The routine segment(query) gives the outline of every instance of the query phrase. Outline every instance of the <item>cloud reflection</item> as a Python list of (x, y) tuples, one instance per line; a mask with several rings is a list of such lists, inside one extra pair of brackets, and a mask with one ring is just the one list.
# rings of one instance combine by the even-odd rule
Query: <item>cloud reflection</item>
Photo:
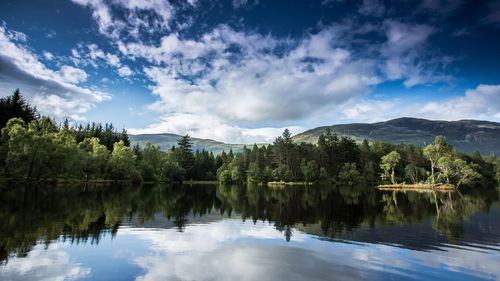
[(321, 240), (317, 237), (295, 230), (291, 242), (286, 242), (282, 233), (276, 230), (272, 224), (265, 222), (252, 223), (235, 220), (225, 220), (206, 224), (188, 225), (181, 234), (174, 229), (152, 230), (128, 228), (118, 233), (133, 236), (137, 239), (148, 241), (150, 248), (145, 256), (133, 257), (131, 262), (144, 270), (144, 274), (135, 279), (140, 281), (165, 280), (330, 280), (357, 280), (361, 279), (380, 280), (390, 278), (403, 279), (426, 278), (453, 278), (454, 274), (461, 277), (494, 279), (500, 277), (500, 269), (496, 266), (500, 261), (500, 253), (494, 249), (471, 253), (470, 249), (443, 246), (442, 251), (418, 251), (382, 244), (336, 242)]
[(37, 244), (29, 253), (26, 257), (18, 257), (10, 259), (5, 266), (0, 267), (0, 280), (44, 280), (49, 281), (76, 280), (90, 275), (91, 269), (80, 264), (73, 262), (66, 250), (66, 245), (62, 244), (51, 244), (46, 250), (44, 244)]

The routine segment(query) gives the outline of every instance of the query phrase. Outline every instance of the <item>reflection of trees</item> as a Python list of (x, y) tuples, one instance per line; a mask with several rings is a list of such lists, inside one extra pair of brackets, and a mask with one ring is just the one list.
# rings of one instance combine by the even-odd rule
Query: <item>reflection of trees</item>
[(380, 201), (382, 205), (382, 211), (378, 218), (379, 223), (390, 224), (413, 223), (418, 222), (433, 215), (433, 206), (431, 197), (429, 197), (430, 193), (408, 192), (388, 191), (382, 193)]
[(186, 223), (186, 214), (203, 215), (214, 209), (215, 189), (202, 187), (198, 188), (159, 186), (144, 186), (140, 188), (131, 186), (108, 187), (94, 187), (83, 189), (79, 187), (46, 187), (30, 188), (25, 197), (19, 195), (19, 187), (3, 192), (0, 198), (0, 228), (3, 232), (0, 236), (0, 261), (6, 261), (10, 255), (25, 256), (39, 241), (48, 244), (54, 240), (59, 239), (73, 243), (98, 243), (103, 235), (115, 235), (123, 219), (135, 217), (142, 223), (153, 219), (155, 213), (160, 212), (167, 218), (171, 218), (175, 225), (181, 231)]
[(485, 210), (497, 198), (495, 193), (487, 189), (473, 191), (476, 193), (462, 194), (459, 192), (405, 192), (391, 191), (383, 192), (380, 200), (382, 207), (382, 211), (378, 217), (380, 223), (388, 224), (415, 223), (427, 219), (433, 219), (432, 227), (439, 233), (446, 236), (450, 242), (454, 242), (463, 235), (463, 223), (469, 219), (473, 214), (480, 210)]
[(436, 212), (436, 215), (433, 221), (433, 228), (439, 233), (447, 236), (449, 241), (454, 242), (464, 233), (463, 224), (475, 213), (479, 210), (484, 210), (490, 204), (485, 196), (480, 197), (468, 194), (469, 195), (463, 195), (460, 193), (450, 193), (448, 194), (438, 194), (435, 198), (438, 208)]
[(277, 230), (281, 231), (288, 240), (292, 234), (292, 227), (299, 225), (314, 224), (319, 223), (324, 234), (331, 234), (356, 227), (363, 221), (363, 217), (374, 207), (371, 203), (375, 202), (375, 192), (373, 188), (359, 187), (315, 186), (302, 187), (298, 186), (283, 188), (269, 188), (256, 185), (240, 186), (226, 186), (222, 185), (217, 188), (217, 195), (225, 209), (232, 210), (241, 215), (243, 219), (251, 218), (254, 222), (261, 220), (273, 222)]
[[(293, 236), (293, 228), (317, 227), (323, 235), (332, 237), (362, 225), (413, 223), (432, 218), (435, 231), (448, 236), (450, 242), (462, 235), (462, 223), (479, 209), (487, 209), (498, 194), (484, 196), (489, 191), (474, 189), (476, 193), (462, 194), (456, 193), (376, 192), (374, 188), (360, 185), (356, 186), (295, 186), (283, 188), (270, 188), (258, 185), (236, 186), (146, 186), (141, 187), (129, 186), (109, 187), (46, 187), (8, 188), (0, 189), (0, 261), (6, 261), (10, 255), (24, 256), (38, 243), (42, 242), (48, 245), (51, 241), (59, 239), (73, 243), (98, 243), (104, 235), (115, 235), (123, 221), (132, 218), (142, 224), (154, 220), (156, 214), (160, 213), (182, 231), (190, 218), (217, 212), (224, 215), (238, 214), (243, 220), (250, 219), (255, 223), (259, 220), (272, 222), (277, 230), (281, 231), (287, 240)], [(20, 190), (27, 190), (22, 194), (18, 194)]]

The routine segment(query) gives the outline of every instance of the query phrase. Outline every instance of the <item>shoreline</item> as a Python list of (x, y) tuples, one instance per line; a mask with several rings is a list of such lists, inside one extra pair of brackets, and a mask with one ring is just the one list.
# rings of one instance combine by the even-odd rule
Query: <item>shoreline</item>
[(385, 185), (380, 185), (376, 186), (377, 189), (384, 190), (432, 190), (447, 191), (456, 190), (456, 189), (455, 185), (449, 184), (383, 184)]

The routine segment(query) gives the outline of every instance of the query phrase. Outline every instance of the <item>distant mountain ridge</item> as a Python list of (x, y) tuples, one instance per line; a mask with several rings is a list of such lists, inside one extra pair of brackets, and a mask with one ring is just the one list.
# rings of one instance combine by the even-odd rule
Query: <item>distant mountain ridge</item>
[(469, 120), (449, 121), (441, 121), (404, 117), (383, 122), (371, 123), (361, 123), (343, 124), (320, 127), (306, 131), (293, 137), (294, 141), (316, 143), (319, 136), (329, 128), (339, 135), (348, 135), (360, 141), (364, 139), (371, 141), (383, 141), (391, 143), (410, 143), (419, 146), (424, 146), (432, 142), (437, 135), (442, 135), (446, 137), (447, 141), (459, 150), (468, 153), (478, 150), (482, 155), (489, 155), (491, 154), (500, 155), (500, 123), (488, 121)]
[[(437, 135), (442, 135), (446, 137), (448, 142), (463, 152), (469, 153), (477, 150), (483, 155), (500, 155), (500, 123), (487, 121), (470, 120), (450, 121), (441, 121), (404, 117), (383, 122), (342, 124), (329, 126), (324, 126), (308, 130), (293, 137), (294, 142), (303, 142), (316, 143), (319, 136), (329, 128), (338, 135), (351, 137), (359, 141), (366, 139), (370, 141), (383, 141), (391, 143), (410, 143), (419, 146), (424, 146), (432, 142)], [(142, 135), (129, 135), (132, 144), (139, 143), (142, 147), (147, 140), (160, 146), (162, 150), (166, 150), (177, 144), (177, 140), (182, 136), (174, 134), (142, 134)], [(193, 138), (193, 150), (200, 150), (205, 149), (219, 155), (224, 149), (227, 153), (231, 148), (235, 153), (243, 151), (244, 144), (229, 144), (209, 139)], [(253, 145), (246, 145), (249, 149)]]
[[(129, 135), (129, 138), (132, 145), (138, 144), (143, 147), (145, 143), (149, 141), (154, 144), (160, 145), (160, 149), (164, 151), (169, 149), (173, 146), (177, 146), (177, 141), (183, 136), (175, 134), (163, 133), (165, 134), (147, 134)], [(230, 152), (228, 151), (232, 149), (235, 153), (243, 151), (244, 144), (228, 144), (221, 142), (209, 139), (204, 139), (196, 138), (192, 137), (193, 147), (193, 151), (200, 150), (200, 151), (204, 149), (212, 152), (215, 154), (219, 154), (223, 151)]]

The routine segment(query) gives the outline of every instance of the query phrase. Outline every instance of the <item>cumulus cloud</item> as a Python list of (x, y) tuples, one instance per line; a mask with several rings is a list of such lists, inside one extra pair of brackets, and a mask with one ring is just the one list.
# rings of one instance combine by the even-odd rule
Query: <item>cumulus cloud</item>
[[(0, 53), (0, 88), (4, 93), (8, 93), (22, 85), (21, 91), (26, 95), (31, 98), (38, 107), (43, 113), (52, 115), (56, 117), (66, 117), (71, 116), (75, 118), (82, 119), (82, 114), (86, 112), (96, 104), (111, 99), (110, 95), (106, 93), (78, 86), (75, 84), (87, 80), (87, 74), (82, 70), (69, 66), (64, 66), (58, 71), (53, 71), (40, 62), (36, 56), (24, 47), (11, 41), (7, 35), (7, 31), (4, 27), (0, 27), (0, 49), (2, 49), (2, 53)], [(64, 104), (74, 104), (69, 107)]]
[[(239, 128), (251, 125), (266, 123), (281, 124), (308, 117), (333, 105), (341, 105), (354, 98), (364, 96), (368, 91), (370, 86), (378, 84), (380, 80), (375, 73), (373, 61), (352, 57), (350, 52), (336, 44), (341, 29), (332, 27), (306, 37), (297, 44), (256, 33), (238, 32), (227, 26), (221, 26), (201, 36), (199, 40), (191, 39), (182, 40), (175, 33), (163, 37), (159, 45), (145, 45), (141, 43), (120, 43), (120, 49), (124, 55), (139, 58), (143, 58), (156, 65), (145, 67), (144, 72), (153, 83), (151, 91), (158, 96), (159, 100), (148, 108), (170, 115), (171, 112), (180, 112), (196, 116), (212, 116), (224, 124), (232, 124)], [(284, 45), (290, 46), (289, 52), (278, 56), (274, 51)]]
[[(280, 129), (290, 124), (304, 123), (314, 120), (321, 124), (327, 120), (338, 121), (380, 121), (394, 105), (394, 102), (374, 100), (369, 97), (373, 87), (386, 80), (402, 80), (406, 88), (414, 85), (452, 81), (452, 77), (434, 71), (444, 62), (433, 58), (423, 59), (429, 37), (436, 31), (432, 26), (423, 24), (410, 24), (387, 19), (381, 27), (387, 38), (385, 42), (380, 42), (378, 57), (364, 56), (354, 50), (347, 35), (350, 29), (342, 24), (324, 27), (318, 32), (309, 34), (298, 40), (285, 39), (253, 32), (237, 31), (226, 25), (221, 25), (195, 38), (183, 38), (177, 33), (171, 33), (162, 37), (157, 44), (118, 41), (117, 45), (122, 54), (133, 59), (144, 59), (151, 64), (143, 68), (144, 73), (151, 82), (150, 89), (158, 97), (158, 101), (147, 107), (164, 115), (163, 122), (170, 125), (155, 124), (142, 131), (152, 132), (156, 129), (166, 133), (166, 128), (173, 130), (170, 123), (183, 114), (203, 119), (211, 115), (225, 134), (191, 131), (192, 135), (227, 140), (239, 140), (242, 133), (229, 133), (264, 124), (272, 124)], [(226, 130), (227, 126), (233, 130)]]
[(449, 62), (447, 57), (437, 57), (427, 54), (425, 48), (427, 45), (429, 37), (436, 31), (434, 27), (424, 24), (409, 24), (387, 19), (385, 22), (387, 40), (381, 50), (382, 56), (386, 58), (385, 64), (383, 70), (388, 80), (404, 80), (405, 87), (412, 87), (416, 85), (443, 82), (449, 82), (453, 79), (451, 76), (444, 74), (439, 71), (445, 65)]
[(76, 68), (71, 66), (65, 65), (63, 65), (59, 71), (59, 73), (65, 81), (70, 83), (77, 84), (86, 80), (87, 80), (88, 75), (87, 74), (84, 70)]
[[(174, 8), (168, 1), (160, 0), (139, 1), (135, 0), (117, 0), (110, 2), (106, 2), (102, 0), (72, 0), (74, 3), (88, 7), (92, 10), (92, 15), (98, 25), (99, 32), (104, 35), (113, 38), (117, 38), (125, 34), (129, 36), (136, 37), (142, 32), (147, 32), (151, 33), (157, 31), (158, 29), (163, 30), (168, 29), (174, 12)], [(122, 13), (113, 13), (114, 9), (120, 9)], [(153, 13), (153, 18), (145, 12)]]
[(95, 43), (84, 45), (78, 43), (78, 47), (70, 50), (72, 55), (70, 59), (75, 65), (80, 66), (86, 66), (90, 65), (96, 68), (109, 66), (115, 69), (118, 75), (122, 77), (127, 77), (133, 75), (134, 71), (128, 66), (123, 64), (120, 58), (117, 54), (106, 52), (102, 49)]
[(44, 50), (43, 55), (46, 60), (53, 60), (54, 58), (54, 56), (51, 52), (45, 51)]
[(133, 72), (128, 66), (124, 66), (119, 68), (118, 69), (118, 74), (123, 77), (127, 77), (132, 75), (133, 73)]
[(4, 26), (2, 26), (4, 30), (4, 34), (8, 39), (12, 41), (25, 42), (27, 41), (27, 36), (25, 33), (13, 30), (7, 30), (7, 29), (4, 24)]
[(106, 60), (108, 64), (112, 66), (119, 67), (121, 65), (119, 57), (113, 54), (107, 53), (106, 56)]
[(485, 85), (481, 84), (474, 89), (467, 90), (463, 96), (454, 97), (438, 102), (430, 102), (423, 105), (417, 112), (418, 115), (423, 117), (452, 120), (465, 119), (478, 119), (495, 120), (500, 121), (500, 85)]
[[(234, 142), (247, 138), (244, 142), (265, 140), (264, 136), (249, 136), (254, 128), (263, 127), (277, 131), (291, 124), (297, 124), (302, 127), (349, 120), (377, 121), (388, 115), (387, 111), (396, 109), (397, 102), (374, 99), (371, 95), (376, 85), (388, 81), (401, 81), (405, 87), (452, 82), (454, 78), (443, 71), (452, 58), (440, 54), (429, 47), (429, 42), (438, 29), (431, 25), (393, 19), (388, 19), (379, 24), (362, 24), (353, 22), (324, 25), (298, 38), (282, 37), (227, 25), (207, 26), (192, 33), (178, 27), (184, 24), (181, 9), (195, 7), (198, 1), (189, 1), (173, 8), (168, 1), (151, 1), (117, 0), (109, 2), (101, 0), (73, 0), (73, 2), (90, 8), (102, 34), (111, 37), (120, 54), (107, 53), (94, 43), (78, 49), (79, 60), (97, 66), (101, 61), (113, 67), (121, 77), (135, 75), (148, 79), (150, 91), (157, 97), (157, 101), (145, 107), (158, 113), (160, 121), (133, 132), (162, 132), (189, 133), (197, 137), (205, 137)], [(381, 0), (363, 0), (357, 10), (362, 15), (382, 16), (390, 12)], [(421, 1), (420, 11), (453, 11), (461, 5), (448, 1)], [(256, 1), (238, 0), (230, 3), (236, 8), (252, 6)], [(133, 69), (121, 63), (120, 58), (126, 58), (142, 64), (142, 68), (137, 67)], [(359, 37), (374, 33), (381, 35), (368, 43)], [(206, 124), (212, 130), (203, 130), (196, 124)], [(193, 127), (181, 126), (182, 122)]]

